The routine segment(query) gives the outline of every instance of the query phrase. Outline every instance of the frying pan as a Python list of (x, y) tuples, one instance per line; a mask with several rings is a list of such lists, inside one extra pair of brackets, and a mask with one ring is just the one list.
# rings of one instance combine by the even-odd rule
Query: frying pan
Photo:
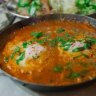
[[(23, 20), (12, 25), (11, 26), (0, 31), (0, 52), (3, 50), (4, 46), (8, 40), (8, 39), (10, 36), (10, 34), (16, 30), (21, 28), (27, 25), (29, 25), (33, 23), (37, 23), (41, 21), (48, 20), (66, 20), (72, 22), (70, 21), (78, 22), (82, 23), (87, 22), (93, 27), (96, 27), (96, 20), (92, 18), (85, 16), (76, 15), (68, 14), (50, 14), (52, 15), (48, 15), (36, 17), (33, 18), (33, 17)], [(27, 85), (25, 86), (33, 90), (40, 91), (59, 91), (68, 89), (75, 88), (73, 87), (78, 88), (80, 86), (88, 85), (92, 83), (96, 80), (96, 78), (95, 78), (92, 80), (87, 81), (82, 83), (76, 84), (65, 86), (50, 86), (41, 84), (31, 83), (21, 80), (13, 76), (12, 76), (4, 71), (4, 70), (1, 69), (4, 73), (14, 81), (20, 83), (18, 84), (22, 84)]]

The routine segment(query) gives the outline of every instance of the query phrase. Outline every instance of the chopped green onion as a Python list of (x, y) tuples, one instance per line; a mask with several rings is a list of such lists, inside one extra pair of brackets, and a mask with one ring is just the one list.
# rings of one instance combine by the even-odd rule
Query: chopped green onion
[(74, 36), (67, 32), (65, 32), (65, 34), (63, 38), (67, 40), (73, 40), (74, 38)]
[(76, 48), (71, 51), (73, 52), (77, 52), (85, 50), (84, 49), (84, 47), (78, 47), (80, 48)]
[(90, 37), (88, 38), (87, 38), (90, 43), (95, 44), (96, 44), (96, 38)]
[(67, 41), (63, 39), (65, 38), (57, 36), (56, 39), (58, 42), (64, 42)]
[(29, 13), (31, 16), (35, 16), (36, 12), (36, 7), (32, 6), (29, 8)]
[(91, 45), (90, 42), (85, 42), (84, 45), (84, 49), (89, 49)]
[(14, 53), (19, 52), (20, 52), (20, 47), (17, 46), (14, 50)]

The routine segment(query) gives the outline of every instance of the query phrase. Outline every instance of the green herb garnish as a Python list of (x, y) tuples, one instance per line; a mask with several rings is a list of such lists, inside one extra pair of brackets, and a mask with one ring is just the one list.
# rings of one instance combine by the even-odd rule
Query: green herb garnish
[(41, 10), (42, 6), (42, 4), (40, 0), (32, 0), (32, 4), (31, 2), (28, 12), (31, 16), (35, 16), (37, 11)]
[(16, 61), (17, 64), (21, 63), (19, 62), (23, 60), (25, 56), (25, 52), (22, 52)]
[(60, 46), (61, 47), (66, 51), (68, 51), (72, 44), (72, 42), (66, 41), (64, 42), (62, 42)]
[(4, 61), (6, 64), (9, 60), (9, 57), (4, 57)]
[(72, 52), (77, 52), (85, 50), (84, 49), (84, 47), (78, 47), (74, 49), (73, 48)]
[(82, 53), (79, 55), (72, 58), (75, 59), (82, 57), (82, 56), (86, 58), (88, 58), (90, 57), (86, 54)]
[(75, 79), (80, 77), (81, 75), (81, 73), (79, 72), (73, 72), (71, 73), (70, 73), (68, 77), (71, 79)]
[(64, 67), (65, 70), (69, 70), (72, 69), (72, 62), (67, 62), (67, 63)]
[(34, 38), (39, 38), (43, 36), (43, 32), (31, 32), (31, 36), (36, 37)]
[(86, 41), (88, 41), (92, 44), (96, 44), (96, 38), (90, 37), (86, 39), (88, 40)]
[(82, 53), (80, 54), (86, 58), (88, 58), (90, 57), (86, 54)]
[(96, 62), (91, 62), (91, 63), (95, 68), (96, 66)]
[(74, 38), (75, 37), (71, 34), (67, 32), (65, 32), (65, 35), (63, 37), (64, 39), (69, 40), (73, 40)]
[(17, 46), (14, 50), (10, 57), (12, 59), (13, 59), (16, 53), (20, 52), (20, 47)]
[(88, 70), (83, 70), (79, 72), (71, 72), (68, 77), (68, 78), (72, 79), (76, 79), (77, 78), (82, 77), (88, 73)]
[(41, 39), (43, 40), (37, 40), (37, 43), (42, 44), (43, 44), (48, 40), (44, 39)]
[(58, 28), (56, 31), (57, 33), (61, 33), (65, 31), (66, 30), (62, 28)]
[(53, 69), (53, 71), (59, 73), (57, 72), (62, 72), (63, 71), (63, 67), (60, 65), (56, 65)]
[(57, 39), (55, 38), (49, 41), (49, 44), (51, 47), (55, 47), (58, 43)]
[(26, 47), (30, 44), (27, 42), (23, 42), (22, 46), (24, 47), (22, 48), (28, 48)]

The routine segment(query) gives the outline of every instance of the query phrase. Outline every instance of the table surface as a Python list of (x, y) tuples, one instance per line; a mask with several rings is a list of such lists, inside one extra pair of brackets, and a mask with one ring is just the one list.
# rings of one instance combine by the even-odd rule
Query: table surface
[[(80, 88), (72, 90), (60, 92), (55, 92), (41, 93), (35, 92), (26, 88), (26, 87), (21, 86), (17, 86), (17, 84), (15, 83), (8, 77), (3, 74), (2, 73), (0, 70), (0, 96), (96, 96), (96, 83), (93, 84), (89, 86), (82, 88)], [(22, 19), (16, 18), (15, 22), (19, 21)]]

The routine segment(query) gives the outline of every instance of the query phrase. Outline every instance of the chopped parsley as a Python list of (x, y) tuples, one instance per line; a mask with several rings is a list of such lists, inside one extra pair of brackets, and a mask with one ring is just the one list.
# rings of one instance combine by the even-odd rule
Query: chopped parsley
[[(72, 44), (73, 40), (66, 40), (62, 37), (59, 37), (59, 36), (55, 38), (50, 40), (49, 43), (49, 44), (51, 47), (55, 47), (58, 43), (60, 43), (60, 47), (64, 47), (65, 50), (68, 50), (71, 45), (71, 42)], [(69, 48), (66, 48), (67, 47)]]
[(36, 42), (37, 39), (35, 38), (31, 40), (28, 42), (31, 44), (35, 42)]
[(75, 59), (82, 57), (82, 56), (86, 58), (90, 58), (89, 57), (88, 55), (84, 53), (79, 53), (81, 54), (72, 58)]
[(72, 42), (62, 42), (60, 46), (61, 47), (66, 51), (68, 51), (72, 44)]
[(83, 42), (84, 41), (81, 41), (82, 44), (82, 42), (85, 44), (81, 47), (78, 47), (72, 50), (73, 52), (77, 52), (85, 50), (90, 48), (91, 45), (90, 42), (85, 42), (87, 41)]
[(22, 46), (24, 47), (22, 48), (27, 48), (27, 46), (32, 44), (32, 43), (36, 41), (34, 39), (30, 41), (27, 41), (23, 42)]
[(87, 40), (88, 41), (92, 44), (96, 44), (96, 38), (90, 37), (88, 37)]
[(42, 44), (43, 44), (48, 40), (44, 39), (40, 39), (42, 40), (37, 40), (37, 43)]
[(39, 38), (43, 36), (43, 32), (31, 32), (31, 36), (33, 36), (35, 38)]
[(19, 52), (20, 52), (20, 47), (17, 46), (14, 50), (10, 57), (12, 59), (13, 59), (16, 53)]
[(58, 33), (62, 33), (66, 30), (63, 28), (59, 28), (55, 31)]
[(71, 72), (68, 77), (68, 78), (72, 79), (76, 79), (77, 78), (82, 77), (88, 73), (88, 70), (82, 70), (84, 71), (76, 72)]
[(67, 62), (65, 66), (64, 67), (65, 70), (69, 70), (72, 69), (73, 65), (72, 66), (72, 62)]
[(23, 60), (25, 56), (25, 52), (22, 52), (16, 61), (17, 64), (21, 63), (19, 62)]
[(55, 47), (58, 43), (57, 39), (55, 38), (49, 41), (49, 44), (51, 47)]
[(16, 46), (18, 47), (15, 48), (13, 53), (20, 52), (20, 47)]
[(23, 42), (22, 46), (24, 47), (22, 48), (28, 48), (26, 47), (30, 44), (27, 42)]
[(75, 79), (80, 77), (81, 75), (81, 73), (79, 72), (73, 72), (71, 73), (70, 73), (68, 77), (71, 79)]
[(90, 58), (89, 57), (87, 54), (83, 53), (80, 54), (86, 58)]
[[(88, 49), (91, 47), (91, 43), (85, 40), (77, 40), (77, 41), (73, 39), (65, 40), (65, 41), (64, 40), (60, 43), (60, 47), (62, 47), (65, 51), (68, 51), (69, 49), (71, 50), (72, 52), (79, 52), (79, 51), (82, 51)], [(81, 44), (82, 46), (80, 46)], [(79, 45), (78, 45), (79, 42)], [(70, 49), (70, 48), (72, 48)], [(72, 49), (72, 50), (71, 49)]]
[(6, 64), (9, 60), (9, 57), (4, 57), (4, 61)]
[(59, 73), (63, 71), (63, 67), (60, 65), (56, 65), (53, 69), (54, 72), (58, 73), (59, 71)]
[(65, 40), (74, 40), (75, 36), (68, 32), (65, 32), (65, 33), (63, 37)]

